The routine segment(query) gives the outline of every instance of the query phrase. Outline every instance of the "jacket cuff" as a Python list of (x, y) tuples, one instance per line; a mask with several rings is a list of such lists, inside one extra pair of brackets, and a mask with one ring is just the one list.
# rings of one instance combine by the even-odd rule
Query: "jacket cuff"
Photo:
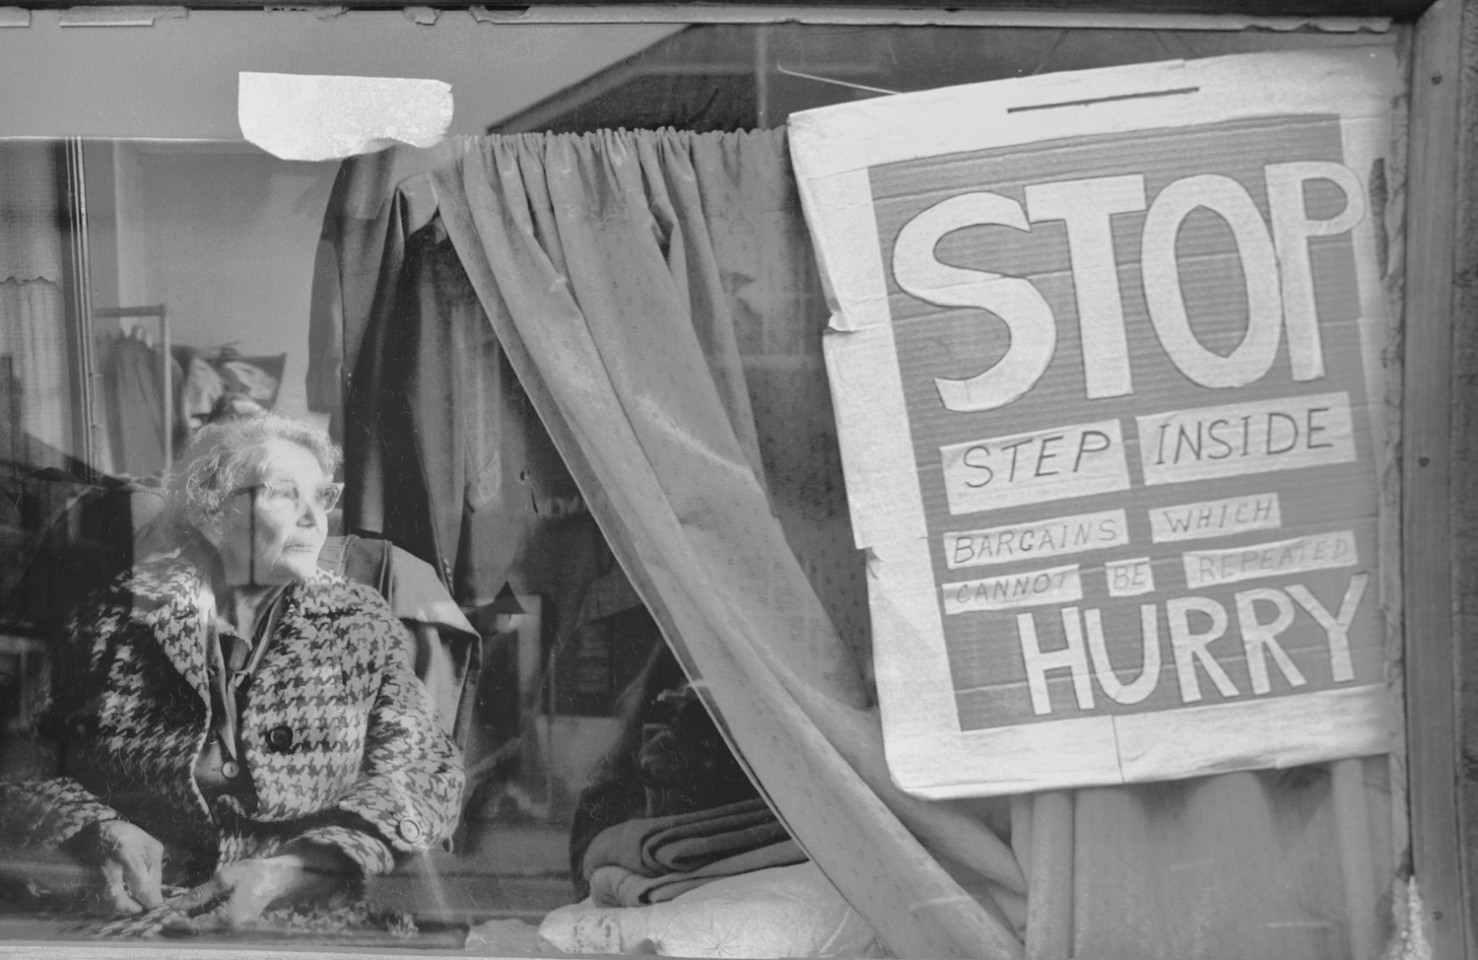
[[(78, 782), (64, 778), (15, 783), (0, 787), (0, 807), (13, 812), (17, 816), (4, 818), (3, 833), (25, 846), (60, 847), (89, 825), (122, 818), (119, 813), (99, 800)], [(24, 795), (24, 799), (16, 803), (15, 793)]]
[(297, 842), (326, 846), (336, 850), (358, 868), (361, 878), (390, 872), (395, 867), (395, 857), (391, 850), (384, 842), (361, 829), (343, 826), (323, 826), (307, 830)]
[(338, 807), (361, 818), (372, 832), (397, 856), (413, 855), (424, 852), (441, 840), (442, 824), (429, 822), (427, 812), (420, 809), (407, 798), (395, 791), (360, 794), (339, 801)]

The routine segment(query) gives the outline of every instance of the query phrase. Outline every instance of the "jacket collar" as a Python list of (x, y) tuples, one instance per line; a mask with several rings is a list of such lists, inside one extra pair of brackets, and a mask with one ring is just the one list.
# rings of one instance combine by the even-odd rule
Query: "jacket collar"
[(174, 666), (203, 699), (208, 699), (206, 642), (201, 615), (201, 594), (202, 578), (196, 566), (179, 554), (136, 566), (123, 580), (124, 593), (131, 598), (131, 617), (148, 632)]
[[(149, 631), (168, 659), (202, 698), (209, 698), (206, 639), (201, 604), (204, 580), (198, 560), (184, 551), (137, 565), (123, 580), (124, 593), (132, 597), (132, 618)], [(346, 580), (325, 570), (313, 578), (291, 586), (283, 616), (284, 624), (300, 620), (332, 620), (363, 606), (363, 601)], [(289, 634), (301, 633), (305, 625), (299, 624), (297, 630), (285, 631)]]

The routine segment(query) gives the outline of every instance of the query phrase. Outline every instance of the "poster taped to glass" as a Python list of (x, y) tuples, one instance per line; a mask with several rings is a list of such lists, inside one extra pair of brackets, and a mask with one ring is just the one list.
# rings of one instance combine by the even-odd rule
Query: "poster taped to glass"
[(1261, 54), (1014, 79), (815, 110), (791, 118), (791, 141), (805, 208), (834, 302), (826, 350), (857, 546), (868, 550), (876, 668), (890, 771), (902, 788), (929, 797), (992, 795), (1058, 787), (1157, 780), (1385, 753), (1390, 745), (1376, 546), (1386, 310), (1379, 263), (1385, 151), (1395, 61), (1387, 51), (1355, 49), (1332, 53)]

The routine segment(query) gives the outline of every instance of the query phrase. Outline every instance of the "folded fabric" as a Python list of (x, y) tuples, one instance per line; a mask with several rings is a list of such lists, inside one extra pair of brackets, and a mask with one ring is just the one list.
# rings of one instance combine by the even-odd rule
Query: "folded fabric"
[(551, 910), (540, 925), (539, 936), (548, 944), (544, 952), (659, 955), (690, 958), (719, 957), (777, 958), (818, 957), (864, 958), (890, 956), (876, 940), (871, 928), (845, 901), (814, 864), (809, 862), (721, 878), (669, 901), (640, 907), (600, 907), (588, 901)]
[(694, 870), (649, 877), (621, 866), (609, 864), (596, 868), (590, 875), (591, 899), (598, 907), (637, 906), (667, 901), (714, 880), (759, 870), (805, 862), (809, 858), (794, 840), (788, 839), (710, 862)]
[(762, 799), (756, 798), (693, 813), (627, 821), (608, 828), (594, 838), (584, 856), (583, 873), (589, 878), (598, 867), (613, 865), (650, 877), (694, 870), (716, 860), (786, 840), (790, 836)]

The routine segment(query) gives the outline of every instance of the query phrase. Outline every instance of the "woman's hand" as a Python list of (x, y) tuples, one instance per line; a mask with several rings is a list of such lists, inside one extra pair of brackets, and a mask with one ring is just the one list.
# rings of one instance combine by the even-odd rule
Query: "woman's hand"
[(99, 870), (102, 887), (99, 897), (104, 908), (115, 914), (133, 915), (161, 905), (161, 879), (164, 849), (162, 844), (145, 830), (125, 820), (104, 820), (89, 827), (78, 837), (79, 853)]
[(310, 900), (330, 895), (341, 886), (350, 869), (342, 856), (327, 848), (304, 845), (289, 853), (269, 858), (241, 860), (222, 867), (208, 880), (185, 894), (172, 906), (184, 915), (166, 924), (166, 929), (176, 932), (204, 932), (235, 929), (252, 923), (267, 909), (276, 903)]

